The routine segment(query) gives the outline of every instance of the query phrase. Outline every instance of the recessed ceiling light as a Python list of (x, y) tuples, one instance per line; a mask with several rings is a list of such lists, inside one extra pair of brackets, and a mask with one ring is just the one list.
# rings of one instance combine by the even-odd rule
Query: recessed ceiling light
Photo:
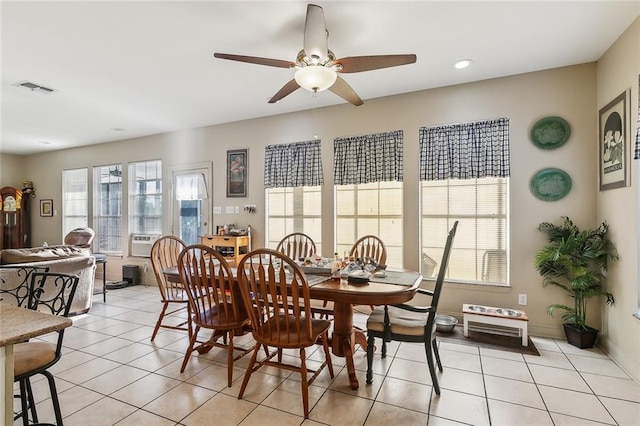
[(469, 59), (462, 59), (455, 62), (454, 67), (457, 69), (462, 69), (466, 68), (471, 65), (471, 64), (473, 61)]
[(46, 145), (51, 145), (51, 142), (47, 141), (46, 141), (40, 140), (42, 141), (38, 141), (39, 144)]
[(124, 128), (114, 127), (112, 128), (111, 129), (111, 130), (120, 132), (124, 132), (125, 130)]

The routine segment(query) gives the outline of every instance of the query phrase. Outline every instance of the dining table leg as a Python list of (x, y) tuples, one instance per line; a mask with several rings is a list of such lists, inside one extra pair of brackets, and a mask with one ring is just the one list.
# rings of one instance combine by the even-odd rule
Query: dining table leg
[(353, 305), (349, 303), (334, 302), (334, 327), (332, 339), (332, 351), (334, 355), (345, 358), (350, 385), (353, 390), (359, 389), (359, 383), (356, 375), (353, 357), (355, 349), (355, 344), (353, 322)]

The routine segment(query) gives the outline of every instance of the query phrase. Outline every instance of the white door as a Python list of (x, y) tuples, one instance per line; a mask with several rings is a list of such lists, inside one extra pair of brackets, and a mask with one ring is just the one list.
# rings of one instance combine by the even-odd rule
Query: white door
[(172, 171), (172, 202), (173, 206), (172, 213), (172, 234), (182, 239), (187, 245), (200, 243), (199, 237), (210, 233), (211, 195), (211, 165), (199, 168), (193, 168), (177, 169)]

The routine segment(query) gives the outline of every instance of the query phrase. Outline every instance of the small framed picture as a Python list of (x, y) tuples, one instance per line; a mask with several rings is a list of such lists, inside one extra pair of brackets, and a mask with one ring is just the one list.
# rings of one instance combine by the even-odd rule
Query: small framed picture
[(40, 216), (45, 217), (52, 217), (53, 215), (53, 203), (52, 199), (42, 199), (44, 200), (40, 200)]
[(241, 149), (239, 150), (231, 150), (227, 151), (227, 197), (247, 197), (247, 192), (248, 158), (247, 160), (248, 149)]
[(600, 191), (629, 186), (629, 146), (627, 128), (627, 97), (625, 91), (610, 102), (599, 111), (599, 171)]

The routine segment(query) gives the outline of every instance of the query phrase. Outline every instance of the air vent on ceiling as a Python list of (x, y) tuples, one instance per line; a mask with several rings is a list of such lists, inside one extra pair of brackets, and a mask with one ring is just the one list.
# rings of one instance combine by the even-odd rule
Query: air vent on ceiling
[(21, 82), (15, 83), (14, 86), (23, 88), (32, 91), (36, 91), (43, 94), (48, 94), (56, 91), (56, 90), (36, 84), (32, 82), (27, 81), (23, 81)]

